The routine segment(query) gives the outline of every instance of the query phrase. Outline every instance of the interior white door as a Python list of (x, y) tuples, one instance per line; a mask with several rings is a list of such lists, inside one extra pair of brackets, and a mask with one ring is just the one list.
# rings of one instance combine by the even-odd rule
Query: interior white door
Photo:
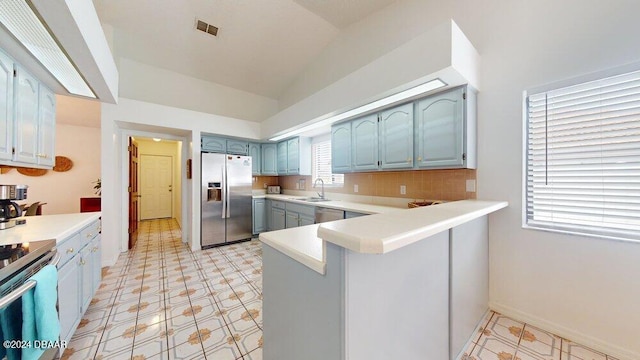
[(141, 168), (140, 175), (140, 180), (141, 184), (140, 189), (141, 194), (140, 203), (142, 220), (161, 218), (168, 218), (172, 217), (172, 159), (170, 156), (154, 155), (141, 155), (140, 164)]

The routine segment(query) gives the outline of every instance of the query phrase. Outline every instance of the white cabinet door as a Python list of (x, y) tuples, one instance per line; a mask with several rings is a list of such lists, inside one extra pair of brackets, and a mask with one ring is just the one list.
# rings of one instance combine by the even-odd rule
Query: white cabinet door
[(61, 330), (60, 336), (61, 340), (69, 341), (76, 327), (79, 323), (81, 315), (80, 297), (81, 295), (79, 292), (80, 287), (79, 256), (76, 256), (62, 267), (58, 271), (58, 301), (59, 315)]
[(14, 160), (19, 162), (37, 164), (38, 162), (38, 130), (39, 116), (38, 112), (39, 90), (39, 84), (37, 80), (20, 67), (16, 66), (17, 75), (15, 79), (16, 83), (14, 87), (15, 91), (15, 112), (16, 116), (15, 121), (15, 128), (16, 138)]
[(13, 119), (14, 115), (13, 111), (14, 97), (14, 93), (13, 60), (0, 51), (0, 160), (11, 160), (12, 156), (13, 142)]
[(98, 289), (101, 281), (102, 270), (101, 269), (101, 236), (99, 233), (94, 239), (89, 246), (91, 247), (91, 259), (92, 281), (92, 298)]
[(38, 158), (38, 165), (53, 166), (55, 162), (55, 149), (56, 101), (55, 94), (44, 86), (40, 85), (39, 102), (39, 107), (38, 152), (36, 155)]
[(89, 244), (83, 248), (78, 256), (76, 256), (80, 258), (80, 268), (79, 266), (81, 284), (80, 288), (81, 298), (81, 312), (84, 313), (87, 309), (89, 305), (92, 298), (93, 292), (93, 285), (92, 287), (93, 280), (91, 268), (92, 267), (91, 260), (91, 245)]
[(432, 96), (418, 102), (416, 110), (417, 134), (417, 152), (416, 165), (421, 168), (462, 167), (464, 163), (463, 155), (464, 121), (464, 110), (463, 87), (455, 90)]

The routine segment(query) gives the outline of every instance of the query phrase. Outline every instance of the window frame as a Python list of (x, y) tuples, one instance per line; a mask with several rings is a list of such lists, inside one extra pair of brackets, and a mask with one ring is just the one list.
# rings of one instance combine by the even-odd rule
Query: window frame
[[(331, 134), (326, 134), (313, 137), (311, 143), (311, 177), (312, 185), (316, 178), (316, 171), (314, 151), (316, 145), (326, 142), (331, 142)], [(331, 175), (342, 175), (343, 180), (342, 183), (325, 183), (324, 186), (326, 188), (344, 188), (344, 174), (335, 174), (331, 173)]]
[(528, 194), (527, 190), (528, 182), (528, 145), (529, 141), (528, 96), (551, 91), (582, 84), (628, 73), (640, 71), (640, 62), (633, 63), (566, 79), (531, 88), (522, 92), (522, 159), (521, 198), (522, 202), (521, 209), (521, 223), (523, 229), (593, 238), (627, 242), (639, 243), (640, 240), (606, 233), (591, 232), (587, 229), (576, 230), (557, 228), (550, 226), (545, 226), (529, 224), (527, 216), (528, 202)]

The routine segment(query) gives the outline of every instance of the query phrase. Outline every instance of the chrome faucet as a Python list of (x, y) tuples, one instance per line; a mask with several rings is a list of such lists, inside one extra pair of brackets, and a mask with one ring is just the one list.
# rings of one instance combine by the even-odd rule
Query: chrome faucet
[(317, 193), (320, 198), (323, 199), (325, 198), (324, 189), (324, 181), (320, 178), (318, 178), (314, 181), (313, 188), (317, 188), (316, 187), (319, 180), (321, 184), (321, 193)]

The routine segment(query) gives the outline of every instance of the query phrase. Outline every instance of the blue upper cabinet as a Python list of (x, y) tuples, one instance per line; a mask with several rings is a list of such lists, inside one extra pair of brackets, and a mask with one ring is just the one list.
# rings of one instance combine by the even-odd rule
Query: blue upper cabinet
[(276, 144), (261, 144), (262, 159), (261, 174), (264, 175), (278, 175), (277, 166), (278, 159), (277, 146)]
[(352, 121), (351, 125), (352, 137), (352, 169), (355, 171), (378, 170), (378, 114), (373, 114)]
[(464, 114), (465, 108), (465, 88), (460, 88), (432, 96), (417, 102), (415, 123), (417, 145), (416, 166), (420, 168), (458, 168), (466, 166), (465, 141), (465, 118)]
[(226, 149), (227, 153), (231, 154), (240, 155), (248, 155), (248, 147), (249, 145), (247, 141), (229, 139), (229, 140), (226, 141)]
[(409, 103), (404, 105), (392, 108), (384, 111), (380, 113), (379, 131), (380, 165), (380, 169), (407, 169), (413, 167), (413, 117), (414, 113), (413, 108), (413, 103)]
[(15, 156), (14, 160), (18, 162), (38, 164), (38, 135), (39, 113), (38, 107), (39, 103), (39, 84), (36, 78), (27, 73), (23, 68), (16, 66), (16, 70), (17, 74), (15, 78), (14, 90), (15, 102)]
[(201, 150), (204, 151), (222, 153), (226, 153), (226, 148), (227, 140), (223, 138), (216, 137), (210, 136), (202, 136), (201, 143)]
[(331, 127), (331, 157), (332, 173), (345, 173), (351, 171), (351, 122), (334, 125)]
[(278, 169), (278, 175), (311, 175), (311, 139), (307, 137), (297, 137), (282, 141), (277, 144)]
[(288, 145), (287, 141), (282, 141), (277, 144), (277, 173), (280, 175), (287, 175), (287, 167), (288, 149)]
[(288, 155), (287, 162), (287, 174), (299, 174), (300, 166), (300, 145), (299, 138), (288, 139), (287, 144)]
[(257, 143), (249, 143), (248, 148), (249, 146), (249, 151), (248, 155), (252, 157), (252, 175), (260, 175), (261, 173), (261, 144)]
[(13, 60), (2, 52), (0, 52), (0, 160), (11, 160), (12, 156), (13, 142), (13, 125), (14, 119), (13, 106), (14, 102), (13, 89), (14, 88), (13, 81), (14, 80), (13, 73), (14, 65)]

